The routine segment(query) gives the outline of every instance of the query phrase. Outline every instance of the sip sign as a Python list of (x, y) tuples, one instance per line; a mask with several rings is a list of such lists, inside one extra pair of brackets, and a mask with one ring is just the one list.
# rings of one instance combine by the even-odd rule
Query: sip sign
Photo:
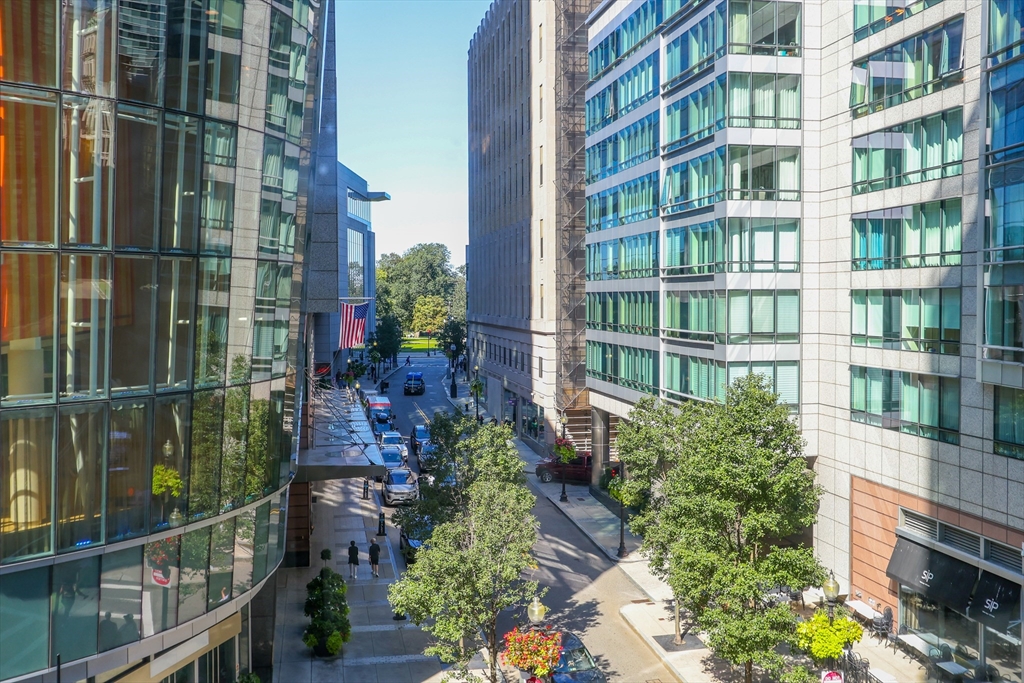
[(821, 677), (821, 683), (843, 683), (843, 676), (842, 672), (834, 671), (823, 671)]

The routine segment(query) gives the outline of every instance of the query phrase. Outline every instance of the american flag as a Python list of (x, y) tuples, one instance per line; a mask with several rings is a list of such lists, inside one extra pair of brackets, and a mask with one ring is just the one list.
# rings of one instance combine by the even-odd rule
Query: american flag
[(370, 303), (364, 303), (359, 305), (341, 304), (341, 339), (339, 349), (351, 348), (363, 343), (365, 339), (365, 327)]

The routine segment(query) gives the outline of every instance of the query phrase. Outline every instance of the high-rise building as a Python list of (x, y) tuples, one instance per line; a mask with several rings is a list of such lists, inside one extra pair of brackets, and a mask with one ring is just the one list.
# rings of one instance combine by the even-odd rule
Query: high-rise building
[(552, 442), (562, 428), (584, 448), (589, 447), (589, 410), (583, 364), (583, 162), (583, 97), (586, 84), (586, 17), (593, 0), (557, 0), (550, 2), (495, 0), (482, 20), (469, 48), (469, 221), (467, 321), (469, 359), (485, 381), (481, 399), (493, 415), (512, 422), (517, 433), (540, 450)]
[(1024, 530), (1024, 343), (1019, 302), (1024, 291), (1018, 149), (1024, 133), (1017, 123), (1024, 4), (1010, 0), (854, 0), (843, 2), (608, 0), (589, 17), (589, 85), (587, 89), (587, 369), (598, 467), (612, 455), (600, 442), (645, 394), (670, 402), (721, 399), (729, 382), (748, 373), (764, 373), (802, 426), (809, 455), (825, 492), (814, 533), (815, 551), (850, 596), (874, 610), (893, 609), (897, 628), (966, 652), (977, 667), (993, 666), (1004, 680), (1021, 680), (1020, 595)]
[(59, 664), (63, 680), (146, 682), (169, 680), (234, 681), (238, 670), (250, 670), (250, 641), (269, 637), (251, 627), (249, 605), (284, 557), (287, 499), (303, 402), (308, 326), (304, 308), (304, 250), (325, 2), (314, 0), (0, 0), (0, 681), (53, 681)]

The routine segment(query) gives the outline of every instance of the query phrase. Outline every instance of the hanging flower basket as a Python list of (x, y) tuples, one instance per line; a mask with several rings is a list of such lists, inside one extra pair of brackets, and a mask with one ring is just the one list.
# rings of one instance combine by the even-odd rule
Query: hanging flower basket
[(574, 444), (571, 440), (559, 437), (555, 439), (554, 452), (557, 457), (564, 462), (566, 462), (574, 458), (576, 454), (576, 449)]
[(549, 675), (557, 664), (561, 653), (561, 634), (556, 631), (534, 628), (523, 630), (516, 627), (504, 635), (505, 648), (502, 653), (504, 663), (543, 678)]

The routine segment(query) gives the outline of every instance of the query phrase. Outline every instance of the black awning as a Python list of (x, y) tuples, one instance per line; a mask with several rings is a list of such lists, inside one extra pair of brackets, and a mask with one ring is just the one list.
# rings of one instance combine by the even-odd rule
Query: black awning
[(931, 600), (945, 605), (963, 614), (967, 614), (970, 597), (978, 576), (977, 568), (954, 558), (903, 538), (899, 538), (886, 570), (887, 575)]
[(970, 612), (968, 616), (999, 632), (1005, 632), (1008, 628), (1010, 621), (1020, 621), (1020, 603), (1021, 585), (985, 571), (981, 571), (981, 577), (975, 590)]

